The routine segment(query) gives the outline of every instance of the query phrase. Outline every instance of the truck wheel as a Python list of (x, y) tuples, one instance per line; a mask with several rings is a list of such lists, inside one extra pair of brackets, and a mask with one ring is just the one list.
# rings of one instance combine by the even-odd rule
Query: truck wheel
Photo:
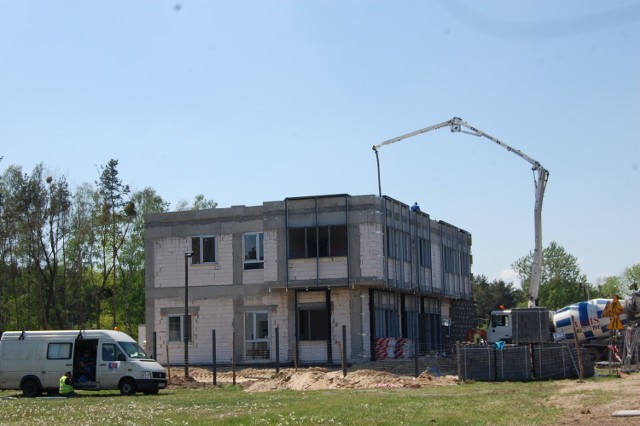
[(586, 349), (586, 358), (592, 362), (598, 362), (602, 360), (604, 360), (603, 354), (606, 353), (602, 349), (594, 347), (591, 347)]
[(33, 379), (28, 379), (23, 382), (22, 387), (23, 395), (26, 397), (36, 397), (41, 395), (42, 391), (41, 387), (37, 380)]
[(121, 395), (130, 396), (135, 394), (136, 392), (136, 386), (135, 382), (131, 379), (129, 378), (125, 378), (120, 382), (119, 387), (119, 388)]

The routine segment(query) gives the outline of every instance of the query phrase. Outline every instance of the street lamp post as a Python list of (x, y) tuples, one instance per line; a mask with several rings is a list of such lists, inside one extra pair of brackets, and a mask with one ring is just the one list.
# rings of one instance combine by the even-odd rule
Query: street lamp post
[(188, 305), (188, 259), (193, 256), (193, 251), (189, 251), (184, 253), (185, 265), (185, 296), (184, 294), (185, 307), (183, 325), (184, 356), (184, 370), (185, 380), (189, 379), (189, 356), (188, 341), (189, 337), (188, 328), (189, 323), (188, 318), (189, 318)]

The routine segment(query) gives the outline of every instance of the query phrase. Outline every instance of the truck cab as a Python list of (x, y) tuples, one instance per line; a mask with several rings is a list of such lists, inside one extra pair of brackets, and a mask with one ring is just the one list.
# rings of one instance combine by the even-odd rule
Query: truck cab
[(503, 341), (506, 343), (511, 343), (512, 339), (512, 331), (511, 310), (497, 310), (491, 312), (490, 317), (489, 325), (487, 329), (487, 339), (488, 343), (494, 343), (499, 341)]

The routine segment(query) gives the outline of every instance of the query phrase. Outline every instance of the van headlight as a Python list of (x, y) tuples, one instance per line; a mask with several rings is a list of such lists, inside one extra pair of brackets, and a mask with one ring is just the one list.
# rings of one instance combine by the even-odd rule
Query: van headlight
[(140, 379), (151, 379), (151, 372), (149, 371), (141, 371), (139, 374)]

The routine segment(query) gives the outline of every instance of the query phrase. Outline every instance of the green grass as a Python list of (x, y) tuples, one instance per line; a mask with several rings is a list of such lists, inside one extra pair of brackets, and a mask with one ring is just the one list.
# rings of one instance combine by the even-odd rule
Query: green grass
[(544, 406), (544, 401), (558, 390), (555, 382), (508, 383), (476, 383), (414, 389), (327, 390), (307, 391), (247, 392), (232, 386), (214, 389), (176, 389), (162, 391), (156, 396), (123, 397), (115, 392), (80, 392), (82, 398), (66, 399), (50, 399), (8, 398), (20, 394), (7, 391), (0, 392), (0, 424), (5, 424), (162, 425), (209, 425), (213, 424), (232, 425), (385, 425), (464, 424), (475, 425), (554, 424), (563, 416), (561, 411)]

